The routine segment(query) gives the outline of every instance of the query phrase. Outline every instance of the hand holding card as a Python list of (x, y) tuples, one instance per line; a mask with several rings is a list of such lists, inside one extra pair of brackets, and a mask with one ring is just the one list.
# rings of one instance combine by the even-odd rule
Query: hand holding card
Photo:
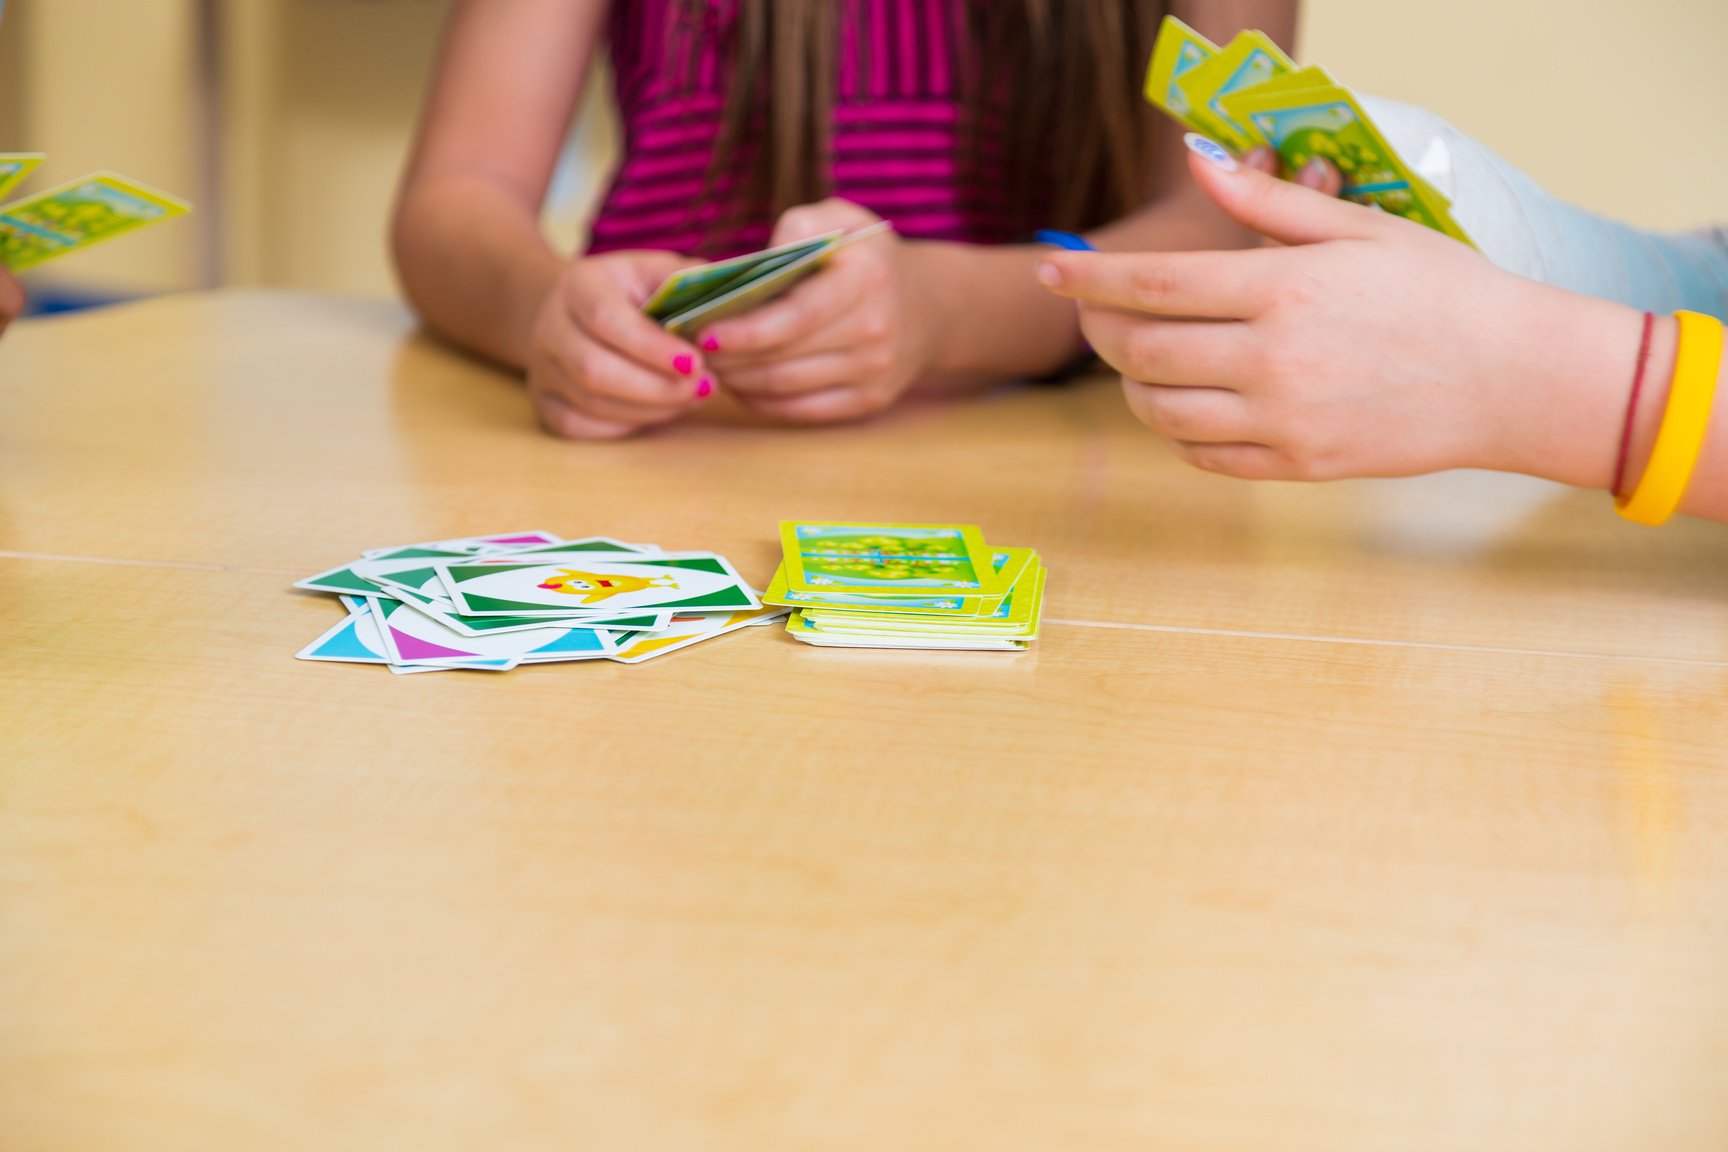
[(1261, 32), (1244, 31), (1220, 49), (1174, 17), (1165, 17), (1146, 82), (1146, 98), (1192, 130), (1238, 154), (1270, 147), (1287, 177), (1410, 220), (1469, 244), (1469, 238), (1453, 219), (1449, 203), (1390, 146), (1354, 95), (1319, 67), (1300, 68)]
[(527, 383), (539, 420), (551, 433), (575, 439), (613, 439), (676, 419), (706, 398), (714, 386), (700, 350), (687, 340), (667, 331), (641, 310), (657, 285), (689, 264), (687, 260), (670, 252), (629, 251), (579, 259), (568, 264), (542, 306), (533, 329), (527, 360)]
[(936, 310), (926, 296), (928, 279), (917, 274), (915, 251), (870, 211), (848, 201), (834, 199), (790, 210), (778, 224), (775, 238), (842, 229), (846, 235), (823, 251), (824, 269), (745, 315), (718, 322), (703, 333), (718, 382), (755, 410), (787, 422), (826, 422), (857, 418), (889, 407), (931, 366)]
[(19, 282), (5, 268), (0, 268), (0, 334), (3, 334), (8, 326), (22, 311), (26, 302), (25, 294)]

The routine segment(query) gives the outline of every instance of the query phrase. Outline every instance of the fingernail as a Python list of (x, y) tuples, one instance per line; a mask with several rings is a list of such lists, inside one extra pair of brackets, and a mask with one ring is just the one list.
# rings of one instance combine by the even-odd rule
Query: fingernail
[(698, 381), (695, 392), (696, 399), (700, 400), (705, 399), (710, 396), (713, 390), (713, 382), (711, 378), (705, 376)]
[(1190, 132), (1185, 135), (1184, 142), (1188, 148), (1225, 172), (1237, 172), (1240, 166), (1234, 157), (1229, 154), (1224, 148), (1212, 140), (1197, 133)]
[(1059, 287), (1062, 283), (1063, 277), (1060, 269), (1048, 262), (1041, 262), (1036, 270), (1036, 277), (1040, 282), (1049, 287)]
[(719, 351), (719, 344), (716, 338), (712, 334), (708, 334), (703, 337), (701, 347), (704, 351), (711, 352), (715, 352)]
[(1301, 169), (1297, 176), (1296, 182), (1301, 185), (1313, 189), (1323, 188), (1327, 176), (1323, 162), (1318, 158), (1313, 158)]
[(679, 354), (673, 358), (672, 364), (676, 372), (682, 375), (689, 375), (694, 369), (694, 358), (689, 354)]

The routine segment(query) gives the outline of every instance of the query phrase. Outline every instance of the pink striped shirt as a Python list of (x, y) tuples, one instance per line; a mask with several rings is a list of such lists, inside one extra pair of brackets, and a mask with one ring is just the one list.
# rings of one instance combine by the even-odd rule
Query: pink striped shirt
[[(904, 236), (991, 244), (1015, 240), (1042, 222), (1010, 219), (999, 152), (987, 138), (974, 165), (963, 163), (964, 106), (957, 75), (965, 20), (965, 0), (839, 0), (842, 19), (836, 66), (830, 165), (832, 192), (882, 215)], [(720, 258), (765, 247), (774, 221), (753, 219), (740, 227), (717, 226), (726, 205), (702, 196), (719, 131), (728, 83), (727, 63), (737, 22), (737, 0), (706, 0), (706, 26), (695, 39), (697, 60), (675, 50), (692, 42), (677, 0), (615, 0), (608, 32), (624, 138), (622, 160), (592, 226), (589, 252), (651, 247)], [(716, 186), (719, 199), (738, 183), (732, 179)]]

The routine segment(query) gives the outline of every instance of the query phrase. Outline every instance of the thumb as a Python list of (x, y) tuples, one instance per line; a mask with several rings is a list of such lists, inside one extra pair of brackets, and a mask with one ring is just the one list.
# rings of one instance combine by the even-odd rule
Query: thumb
[(809, 238), (836, 230), (855, 231), (877, 222), (881, 218), (862, 206), (841, 198), (831, 197), (819, 202), (795, 206), (783, 212), (773, 228), (770, 247)]
[(828, 222), (828, 214), (820, 204), (805, 204), (785, 210), (774, 225), (768, 247), (774, 247), (815, 236), (832, 229), (835, 225)]
[(1339, 239), (1366, 239), (1379, 234), (1386, 222), (1379, 212), (1274, 177), (1239, 162), (1221, 147), (1206, 137), (1191, 132), (1184, 138), (1191, 152), (1188, 165), (1196, 182), (1226, 215), (1241, 224), (1285, 245), (1301, 245)]

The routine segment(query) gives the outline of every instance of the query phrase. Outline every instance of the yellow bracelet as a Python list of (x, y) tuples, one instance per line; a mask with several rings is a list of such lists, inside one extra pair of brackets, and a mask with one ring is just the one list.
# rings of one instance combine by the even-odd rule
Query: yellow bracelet
[(1629, 496), (1615, 499), (1619, 514), (1627, 520), (1652, 526), (1662, 524), (1673, 514), (1684, 496), (1704, 443), (1722, 364), (1724, 329), (1720, 320), (1684, 310), (1675, 314), (1680, 326), (1675, 370), (1666, 408), (1648, 464), (1635, 490)]

